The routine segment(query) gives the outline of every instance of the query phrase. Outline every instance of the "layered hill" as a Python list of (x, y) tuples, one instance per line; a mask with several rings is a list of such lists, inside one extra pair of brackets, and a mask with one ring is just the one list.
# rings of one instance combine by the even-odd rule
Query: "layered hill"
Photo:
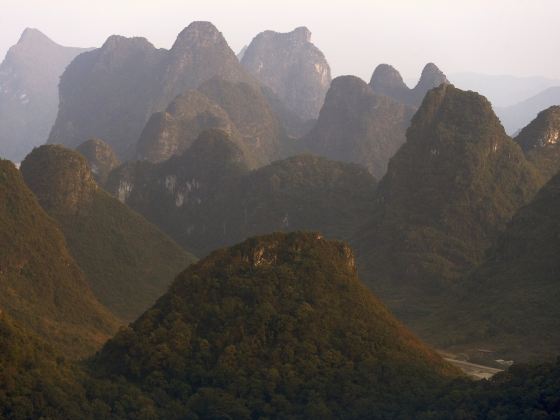
[(50, 129), (55, 120), (59, 102), (58, 93), (58, 82), (67, 65), (78, 55), (88, 50), (78, 48), (64, 47), (55, 43), (42, 33), (35, 29), (28, 28), (22, 34), (17, 44), (10, 48), (4, 60), (0, 65), (0, 156), (19, 163), (32, 148), (45, 142), (48, 137)]
[(514, 140), (520, 145), (527, 157), (536, 167), (542, 174), (544, 179), (548, 180), (553, 176), (560, 171), (560, 106), (553, 106), (540, 112), (534, 120), (527, 126), (521, 130)]
[(412, 107), (400, 103), (390, 97), (379, 94), (375, 94), (373, 89), (360, 79), (353, 76), (342, 76), (334, 79), (328, 92), (317, 122), (313, 128), (301, 141), (302, 148), (315, 154), (336, 160), (358, 163), (366, 167), (374, 176), (381, 178), (385, 173), (389, 159), (393, 156), (406, 139), (405, 134), (414, 111)]
[(176, 275), (195, 260), (154, 226), (97, 186), (85, 159), (78, 153), (59, 146), (47, 145), (35, 149), (22, 162), (21, 171), (26, 183), (35, 194), (40, 204), (58, 223), (67, 240), (70, 251), (86, 275), (91, 288), (99, 300), (121, 319), (131, 320), (152, 304), (165, 290)]
[(484, 254), (518, 209), (530, 200), (540, 185), (540, 177), (526, 160), (519, 146), (508, 137), (487, 100), (474, 92), (464, 92), (450, 85), (443, 85), (429, 92), (407, 131), (407, 141), (390, 162), (388, 171), (377, 189), (376, 207), (372, 215), (372, 221), (357, 234), (355, 243), (364, 272), (363, 277), (371, 286), (398, 315), (410, 322), (417, 322), (432, 309), (432, 304), (438, 306), (445, 302), (445, 295), (464, 273), (481, 261)]
[(215, 78), (201, 84), (196, 91), (189, 91), (175, 99), (164, 112), (154, 114), (149, 120), (140, 137), (137, 147), (137, 157), (158, 163), (168, 159), (174, 155), (179, 155), (188, 149), (201, 132), (208, 129), (219, 129), (227, 132), (230, 137), (242, 150), (252, 166), (262, 166), (281, 154), (285, 135), (280, 123), (259, 87), (246, 83), (234, 83)]
[(83, 273), (70, 254), (63, 235), (54, 221), (43, 211), (33, 194), (26, 186), (19, 172), (11, 162), (0, 159), (0, 243), (4, 244), (0, 249), (0, 310), (24, 327), (40, 336), (71, 358), (75, 358), (95, 351), (118, 327), (117, 321), (96, 299)]
[(123, 202), (142, 214), (191, 252), (201, 256), (214, 249), (235, 243), (257, 234), (269, 233), (277, 230), (314, 229), (334, 238), (348, 238), (368, 217), (373, 208), (375, 181), (365, 170), (356, 165), (331, 161), (313, 156), (299, 156), (275, 162), (257, 170), (250, 171), (243, 151), (221, 130), (204, 131), (190, 148), (180, 155), (156, 165), (145, 162), (129, 163), (112, 172), (106, 188)]
[(375, 93), (390, 97), (403, 104), (417, 108), (420, 106), (425, 96), (428, 91), (441, 85), (449, 83), (444, 73), (433, 63), (428, 63), (424, 68), (418, 82), (414, 88), (409, 88), (404, 82), (401, 75), (393, 66), (386, 64), (381, 64), (375, 68), (370, 81), (370, 85)]
[(311, 41), (311, 32), (305, 27), (299, 27), (288, 33), (280, 33), (272, 31), (265, 31), (257, 35), (243, 52), (241, 63), (250, 73), (264, 85), (271, 89), (288, 108), (304, 120), (317, 119), (331, 81), (330, 67), (323, 54)]
[(516, 104), (505, 107), (500, 107), (496, 108), (496, 112), (502, 122), (508, 133), (513, 134), (528, 124), (537, 117), (538, 113), (545, 109), (556, 105), (560, 105), (560, 86), (555, 86), (546, 89), (539, 93)]
[(111, 340), (94, 360), (93, 369), (100, 376), (125, 378), (132, 387), (140, 389), (152, 400), (156, 416), (167, 418), (194, 412), (203, 419), (219, 415), (242, 418), (301, 416), (316, 418), (360, 417), (372, 412), (386, 413), (390, 408), (406, 411), (408, 402), (424, 392), (416, 387), (428, 389), (446, 377), (457, 376), (457, 372), (419, 341), (398, 322), (358, 279), (351, 250), (346, 244), (322, 239), (320, 235), (296, 233), (257, 237), (231, 248), (218, 251), (183, 272), (164, 296), (134, 323)]
[(196, 88), (204, 81), (217, 77), (228, 81), (254, 83), (252, 79), (242, 67), (220, 32), (210, 22), (193, 22), (181, 32), (170, 50), (157, 49), (144, 38), (127, 38), (120, 36), (111, 36), (102, 47), (82, 55), (72, 62), (62, 76), (60, 83), (61, 106), (48, 141), (74, 148), (90, 137), (103, 138), (115, 151), (121, 160), (134, 157), (136, 143), (146, 122), (153, 113), (163, 111), (176, 96)]
[(121, 164), (113, 150), (107, 143), (100, 139), (90, 139), (79, 145), (76, 150), (86, 158), (91, 169), (91, 171), (95, 180), (99, 185), (103, 185), (106, 181), (108, 176), (111, 171)]
[(453, 302), (454, 310), (439, 315), (446, 333), (446, 340), (439, 340), (439, 344), (469, 349), (480, 347), (494, 351), (497, 357), (519, 360), (537, 360), (556, 357), (560, 346), (560, 315), (557, 303), (560, 292), (560, 263), (558, 256), (560, 249), (560, 175), (555, 175), (528, 205), (519, 210), (506, 230), (496, 242), (481, 265), (465, 279)]

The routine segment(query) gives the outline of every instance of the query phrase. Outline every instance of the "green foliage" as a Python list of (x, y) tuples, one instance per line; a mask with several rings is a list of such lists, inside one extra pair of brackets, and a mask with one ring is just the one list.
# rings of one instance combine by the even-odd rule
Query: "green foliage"
[[(99, 378), (126, 379), (132, 390), (140, 390), (152, 400), (159, 416), (165, 418), (179, 418), (192, 411), (203, 417), (220, 413), (235, 418), (293, 416), (362, 417), (373, 409), (381, 413), (413, 409), (413, 402), (423, 397), (446, 377), (458, 376), (457, 372), (410, 334), (357, 279), (352, 254), (346, 245), (317, 238), (316, 234), (276, 234), (265, 237), (257, 237), (230, 249), (218, 251), (184, 271), (156, 305), (128, 328), (121, 331), (93, 361), (92, 370)], [(114, 405), (131, 395), (127, 392)]]
[(130, 187), (124, 202), (155, 224), (189, 251), (201, 256), (217, 248), (234, 244), (251, 236), (278, 231), (309, 230), (320, 231), (327, 236), (346, 240), (369, 216), (373, 209), (375, 181), (365, 170), (357, 165), (331, 161), (307, 155), (298, 156), (279, 161), (253, 171), (248, 171), (243, 154), (229, 139), (225, 132), (210, 130), (203, 133), (195, 143), (182, 155), (156, 165), (143, 162), (121, 166), (111, 174), (106, 188), (117, 196), (124, 186)]
[(127, 320), (132, 320), (153, 304), (157, 298), (163, 294), (175, 276), (195, 260), (193, 258), (142, 217), (99, 188), (92, 179), (85, 159), (77, 153), (58, 146), (43, 146), (34, 150), (22, 163), (21, 171), (26, 182), (38, 197), (41, 205), (59, 224), (66, 238), (70, 251), (85, 273), (93, 291), (99, 300), (118, 316)]
[(41, 208), (30, 190), (26, 187), (20, 174), (11, 162), (0, 160), (0, 245), (0, 308), (29, 330), (34, 332), (71, 357), (78, 357), (91, 352), (97, 348), (116, 330), (117, 324), (112, 315), (98, 302), (88, 286), (84, 275), (70, 254), (63, 236), (56, 224)]
[(460, 281), (463, 275), (481, 261), (485, 253), (516, 211), (530, 200), (540, 184), (540, 179), (519, 148), (505, 133), (487, 100), (474, 92), (464, 92), (449, 85), (444, 85), (429, 92), (407, 131), (407, 141), (390, 162), (388, 172), (379, 185), (371, 222), (358, 233), (354, 241), (363, 270), (364, 278), (398, 316), (416, 329), (429, 329), (426, 315), (446, 305), (447, 297), (453, 285)]
[(0, 313), (0, 417), (6, 419), (19, 419), (42, 418), (48, 419), (78, 418), (83, 416), (88, 404), (85, 395), (85, 389), (82, 385), (84, 377), (78, 367), (67, 361), (61, 356), (56, 353), (42, 340), (18, 325), (5, 314)]
[(476, 345), (489, 347), (497, 352), (496, 357), (519, 360), (530, 360), (556, 357), (560, 344), (560, 314), (558, 303), (560, 291), (558, 282), (560, 267), (560, 175), (555, 175), (531, 202), (517, 213), (508, 227), (488, 252), (484, 262), (466, 277), (449, 304), (455, 310), (437, 314), (434, 318), (434, 328), (445, 332), (445, 340), (435, 340), (439, 345), (456, 346), (462, 349)]
[(547, 181), (560, 171), (560, 106), (552, 106), (540, 112), (536, 118), (531, 123), (521, 130), (514, 140), (521, 146), (527, 157), (535, 166), (541, 174), (543, 178), (543, 183)]

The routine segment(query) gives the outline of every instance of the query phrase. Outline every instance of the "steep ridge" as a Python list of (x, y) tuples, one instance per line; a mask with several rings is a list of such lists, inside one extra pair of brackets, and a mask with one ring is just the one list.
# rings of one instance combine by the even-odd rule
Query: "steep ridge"
[(521, 147), (529, 160), (535, 165), (538, 171), (542, 174), (545, 181), (549, 180), (553, 176), (560, 171), (560, 106), (553, 106), (545, 110), (541, 111), (538, 115), (529, 125), (522, 129), (514, 139)]
[(59, 224), (67, 240), (70, 251), (87, 276), (87, 280), (98, 299), (122, 319), (131, 320), (147, 308), (165, 291), (175, 275), (195, 260), (154, 226), (99, 188), (92, 178), (91, 171), (85, 159), (78, 153), (59, 146), (46, 145), (36, 149), (22, 162), (21, 171), (26, 183), (36, 195), (41, 205)]
[(107, 143), (100, 139), (91, 139), (86, 141), (77, 147), (76, 150), (86, 158), (94, 178), (97, 183), (102, 186), (106, 181), (108, 176), (111, 171), (120, 165), (120, 163), (116, 155), (111, 147)]
[(243, 53), (241, 64), (259, 81), (272, 90), (287, 107), (304, 120), (308, 120), (317, 118), (331, 81), (330, 67), (323, 54), (311, 41), (311, 32), (305, 27), (299, 27), (288, 33), (280, 33), (272, 31), (265, 31), (257, 35)]
[(421, 105), (424, 98), (428, 91), (441, 85), (450, 83), (444, 73), (433, 63), (428, 63), (424, 68), (417, 84), (414, 88), (410, 89), (404, 82), (399, 72), (393, 67), (387, 64), (382, 64), (376, 67), (370, 81), (370, 85), (375, 93), (390, 97), (403, 104), (417, 108)]
[[(231, 248), (217, 251), (188, 269), (178, 277), (168, 292), (148, 311), (109, 342), (94, 360), (93, 371), (99, 376), (125, 378), (133, 390), (136, 386), (152, 399), (155, 415), (162, 418), (194, 412), (205, 419), (220, 412), (222, 417), (245, 418), (300, 416), (315, 418), (363, 417), (368, 412), (385, 412), (391, 408), (406, 411), (410, 400), (423, 394), (423, 390), (437, 384), (445, 377), (458, 376), (456, 371), (420, 342), (398, 322), (358, 279), (351, 250), (346, 244), (322, 239), (317, 233), (278, 234), (253, 238)], [(175, 392), (180, 384), (185, 384), (180, 392)], [(127, 400), (126, 392), (119, 397)]]
[(446, 294), (464, 272), (480, 262), (486, 249), (490, 246), (517, 210), (531, 199), (541, 182), (537, 173), (525, 159), (521, 150), (505, 133), (487, 100), (474, 92), (464, 92), (450, 85), (443, 85), (429, 92), (407, 131), (407, 141), (390, 162), (388, 172), (382, 180), (377, 191), (376, 204), (371, 223), (360, 230), (355, 239), (364, 279), (401, 318), (416, 324), (436, 306), (444, 304)]
[(176, 96), (198, 87), (201, 83), (214, 77), (234, 82), (256, 83), (244, 70), (221, 34), (213, 25), (207, 22), (193, 22), (179, 34), (171, 50), (157, 49), (144, 38), (127, 38), (112, 35), (101, 48), (82, 55), (69, 66), (61, 78), (60, 87), (61, 106), (54, 126), (47, 142), (61, 144), (73, 148), (89, 138), (96, 137), (104, 139), (115, 151), (121, 160), (134, 157), (136, 143), (146, 122), (153, 113), (163, 111)]
[(285, 135), (280, 123), (269, 106), (267, 100), (258, 87), (245, 83), (234, 83), (215, 78), (201, 84), (196, 91), (189, 91), (175, 99), (164, 113), (157, 113), (152, 116), (143, 131), (137, 146), (137, 155), (139, 159), (146, 159), (153, 162), (161, 162), (185, 151), (194, 141), (202, 131), (209, 129), (220, 129), (227, 132), (236, 145), (241, 148), (252, 166), (261, 166), (280, 156)]
[(58, 85), (59, 79), (67, 65), (78, 55), (88, 50), (78, 48), (64, 47), (57, 44), (36, 29), (27, 28), (22, 34), (17, 44), (10, 48), (4, 60), (0, 65), (0, 156), (19, 163), (33, 147), (45, 142), (49, 134), (50, 129), (55, 120), (58, 107)]
[(303, 149), (327, 158), (349, 162), (358, 163), (364, 166), (375, 176), (379, 178), (385, 174), (388, 161), (405, 141), (405, 133), (414, 111), (411, 107), (401, 104), (387, 96), (375, 94), (371, 87), (359, 78), (352, 76), (342, 76), (334, 79), (328, 92), (318, 120), (314, 127), (300, 142)]
[(557, 356), (560, 345), (560, 311), (557, 304), (560, 293), (559, 273), (560, 263), (558, 256), (560, 249), (560, 175), (555, 175), (528, 205), (519, 210), (508, 227), (489, 252), (483, 263), (463, 281), (451, 306), (455, 309), (438, 315), (445, 334), (437, 343), (462, 350), (482, 347), (494, 351), (494, 357), (521, 360), (532, 360), (551, 359)]
[(71, 358), (83, 356), (96, 350), (117, 328), (117, 321), (97, 300), (91, 290), (84, 275), (70, 254), (63, 236), (53, 220), (42, 210), (33, 194), (26, 186), (19, 172), (11, 162), (0, 159), (0, 243), (10, 245), (0, 247), (0, 309), (24, 327), (36, 333)]
[(201, 256), (214, 249), (235, 243), (253, 235), (273, 232), (277, 230), (314, 229), (336, 238), (348, 238), (355, 229), (366, 220), (373, 208), (375, 181), (365, 170), (357, 166), (310, 156), (299, 156), (276, 162), (251, 172), (244, 154), (222, 130), (204, 131), (190, 148), (181, 155), (156, 165), (145, 162), (129, 163), (112, 172), (106, 188), (130, 207), (141, 213), (189, 251)]

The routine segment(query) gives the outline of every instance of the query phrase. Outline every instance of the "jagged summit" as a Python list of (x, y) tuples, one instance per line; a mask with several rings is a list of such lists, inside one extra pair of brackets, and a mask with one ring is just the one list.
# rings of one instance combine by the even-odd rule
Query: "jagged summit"
[(136, 154), (136, 144), (150, 116), (165, 109), (177, 96), (199, 87), (202, 83), (215, 77), (228, 81), (256, 85), (256, 81), (245, 71), (220, 32), (210, 22), (194, 22), (179, 34), (175, 43), (170, 50), (156, 48), (144, 38), (128, 38), (112, 35), (102, 47), (80, 57), (67, 68), (60, 81), (61, 106), (55, 123), (49, 136), (48, 143), (57, 143), (74, 148), (88, 138), (97, 137), (104, 139), (115, 151), (121, 160), (134, 158)]
[(131, 48), (132, 47), (138, 48), (143, 47), (147, 49), (151, 49), (155, 48), (152, 43), (148, 41), (145, 37), (127, 37), (120, 35), (110, 35), (106, 40), (101, 47), (101, 50), (108, 51), (113, 51)]
[(0, 156), (19, 163), (33, 147), (43, 143), (55, 119), (59, 104), (58, 85), (60, 77), (67, 65), (79, 54), (86, 51), (85, 49), (66, 47), (57, 44), (37, 29), (27, 28), (22, 34), (17, 44), (10, 48), (4, 60), (0, 65)]
[(40, 30), (33, 28), (26, 28), (22, 33), (18, 42), (18, 44), (30, 43), (35, 45), (46, 44), (51, 44), (58, 45), (42, 32)]
[(429, 63), (425, 65), (422, 71), (420, 79), (416, 87), (418, 88), (422, 86), (422, 87), (431, 86), (430, 88), (436, 87), (440, 85), (449, 83), (448, 79), (442, 71), (433, 63)]
[(449, 83), (444, 73), (433, 63), (428, 63), (424, 67), (417, 85), (411, 89), (404, 82), (399, 72), (393, 67), (387, 64), (381, 64), (376, 67), (370, 81), (370, 85), (373, 89), (375, 93), (386, 95), (402, 103), (415, 107), (419, 107), (426, 94), (430, 89)]
[(388, 161), (405, 141), (405, 133), (413, 113), (413, 108), (397, 101), (387, 95), (377, 94), (367, 83), (355, 76), (339, 76), (333, 80), (316, 124), (302, 141), (307, 151), (333, 159), (362, 164), (376, 177), (380, 178), (385, 174)]
[(393, 310), (412, 322), (422, 322), (420, 314), (429, 312), (433, 305), (446, 304), (442, 297), (466, 272), (477, 264), (517, 210), (528, 202), (539, 187), (539, 178), (532, 166), (527, 162), (520, 149), (506, 134), (487, 99), (477, 93), (459, 90), (452, 85), (445, 84), (429, 91), (408, 128), (406, 142), (389, 162), (387, 173), (377, 188), (377, 204), (369, 227), (362, 229), (356, 241), (362, 262), (373, 290), (380, 294)]
[(381, 64), (377, 66), (372, 75), (370, 83), (371, 86), (376, 86), (378, 89), (387, 87), (388, 88), (407, 88), (400, 73), (392, 66), (388, 64)]
[(305, 120), (316, 118), (322, 105), (331, 80), (330, 68), (323, 54), (311, 41), (311, 32), (305, 27), (299, 27), (290, 32), (285, 33), (266, 31), (259, 34), (254, 38), (244, 53), (240, 63), (255, 77), (268, 88), (293, 112)]
[(201, 47), (213, 43), (226, 43), (226, 42), (222, 34), (211, 22), (205, 21), (195, 21), (190, 24), (179, 33), (175, 42), (171, 50), (175, 50), (183, 48), (191, 48), (195, 46)]

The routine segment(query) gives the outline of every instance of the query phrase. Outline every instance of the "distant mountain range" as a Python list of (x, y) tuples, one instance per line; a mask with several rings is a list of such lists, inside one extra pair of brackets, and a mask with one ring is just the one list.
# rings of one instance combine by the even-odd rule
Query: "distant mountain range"
[(32, 148), (46, 142), (52, 125), (55, 120), (59, 105), (58, 87), (59, 79), (68, 64), (78, 55), (88, 50), (78, 48), (64, 47), (55, 43), (37, 29), (28, 28), (22, 34), (17, 44), (10, 48), (4, 60), (0, 65), (0, 157), (6, 158), (19, 163)]
[(508, 75), (492, 75), (469, 72), (462, 73), (454, 73), (449, 76), (450, 81), (456, 86), (464, 90), (470, 90), (478, 92), (486, 97), (496, 109), (515, 105), (552, 87), (560, 87), (560, 79), (547, 78), (543, 77), (520, 77)]

